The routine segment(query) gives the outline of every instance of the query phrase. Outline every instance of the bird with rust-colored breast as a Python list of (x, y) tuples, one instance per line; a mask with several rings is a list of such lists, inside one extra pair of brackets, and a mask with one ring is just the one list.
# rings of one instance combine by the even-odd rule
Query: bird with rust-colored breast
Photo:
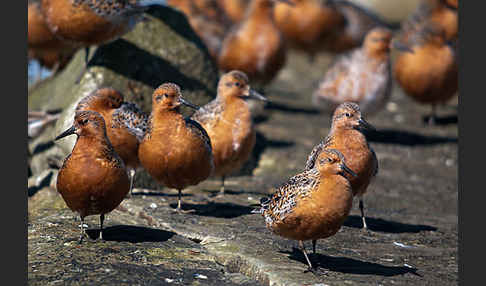
[(233, 23), (237, 23), (241, 22), (244, 18), (246, 10), (250, 4), (251, 0), (216, 0), (217, 3), (221, 9), (225, 14)]
[(181, 196), (182, 190), (189, 186), (198, 184), (206, 179), (212, 174), (214, 167), (213, 157), (210, 137), (202, 126), (195, 121), (184, 117), (180, 112), (181, 104), (195, 109), (199, 108), (183, 98), (180, 87), (173, 83), (163, 83), (152, 94), (152, 110), (149, 120), (148, 129), (139, 147), (138, 155), (141, 163), (151, 176), (166, 187), (178, 189), (178, 203), (176, 211), (184, 212), (181, 208)]
[(392, 37), (391, 31), (385, 28), (378, 27), (371, 30), (366, 37), (362, 47), (349, 52), (338, 57), (328, 69), (318, 87), (314, 92), (312, 96), (313, 103), (322, 109), (332, 113), (339, 104), (350, 101), (358, 103), (360, 107), (361, 112), (367, 115), (373, 114), (381, 109), (389, 98), (391, 93), (392, 81), (390, 55), (390, 44)]
[(115, 151), (108, 138), (103, 117), (95, 111), (81, 111), (76, 112), (73, 125), (54, 139), (55, 141), (70, 135), (77, 135), (77, 139), (72, 151), (65, 159), (57, 177), (57, 189), (69, 208), (73, 211), (78, 213), (81, 219), (81, 235), (79, 240), (80, 244), (86, 234), (84, 228), (84, 217), (92, 215), (100, 215), (100, 239), (102, 239), (103, 224), (106, 214), (114, 210), (123, 200), (129, 192), (130, 185), (124, 162)]
[(276, 3), (274, 9), (274, 16), (276, 25), (281, 31), (284, 36), (289, 42), (289, 46), (307, 52), (312, 56), (316, 53), (322, 51), (322, 46), (318, 43), (332, 31), (343, 25), (344, 19), (343, 15), (333, 7), (327, 5), (321, 0), (291, 0), (292, 5), (285, 3)]
[(245, 72), (252, 82), (260, 84), (266, 84), (272, 80), (278, 73), (285, 63), (286, 59), (286, 46), (283, 38), (273, 19), (273, 6), (276, 1), (287, 2), (290, 0), (252, 0), (247, 9), (244, 19), (230, 30), (224, 38), (218, 58), (218, 65), (220, 69), (224, 71), (239, 70)]
[(398, 55), (394, 63), (393, 70), (394, 77), (407, 95), (417, 102), (423, 104), (430, 104), (432, 108), (431, 114), (428, 119), (428, 124), (434, 124), (436, 117), (436, 105), (443, 103), (452, 98), (458, 92), (458, 69), (459, 67), (456, 48), (448, 41), (445, 30), (439, 26), (429, 22), (409, 36), (404, 43), (400, 38), (392, 40), (392, 47), (398, 50)]
[(225, 177), (234, 171), (240, 169), (245, 162), (249, 159), (256, 141), (256, 131), (254, 127), (250, 108), (247, 99), (254, 99), (266, 101), (267, 99), (249, 87), (249, 80), (245, 73), (238, 71), (232, 71), (223, 75), (219, 81), (217, 91), (217, 97), (194, 113), (192, 119), (200, 123), (207, 132), (211, 140), (215, 169), (213, 175), (222, 177), (222, 186), (219, 194), (224, 194), (224, 183)]
[(78, 48), (78, 45), (57, 38), (49, 29), (45, 21), (44, 16), (41, 12), (41, 5), (40, 0), (28, 0), (28, 35), (27, 39), (28, 47), (28, 55), (29, 59), (37, 59), (41, 65), (51, 70), (55, 73), (63, 68), (70, 60)]
[(364, 196), (371, 181), (378, 174), (378, 160), (374, 151), (369, 144), (365, 135), (366, 131), (374, 130), (374, 127), (367, 122), (362, 116), (359, 105), (351, 102), (345, 102), (338, 106), (333, 114), (331, 128), (329, 133), (322, 142), (314, 147), (306, 163), (305, 170), (309, 170), (314, 168), (319, 154), (325, 149), (329, 148), (338, 150), (343, 154), (346, 159), (347, 164), (358, 176), (348, 176), (354, 195), (359, 197), (359, 204), (363, 225), (363, 229), (368, 230), (364, 212), (363, 194)]
[(137, 23), (143, 19), (143, 14), (150, 5), (166, 5), (166, 0), (42, 0), (41, 5), (41, 10), (49, 28), (54, 35), (62, 40), (71, 42), (81, 46), (85, 47), (85, 69), (89, 59), (89, 50), (91, 45), (101, 45), (115, 40), (132, 30)]
[(265, 219), (266, 226), (274, 233), (286, 238), (299, 241), (299, 245), (307, 261), (310, 271), (315, 271), (305, 249), (304, 241), (312, 240), (313, 251), (315, 254), (317, 240), (326, 238), (336, 234), (349, 214), (352, 206), (353, 195), (351, 186), (347, 176), (357, 176), (348, 166), (342, 153), (334, 149), (323, 149), (315, 159), (315, 163), (312, 168), (290, 178), (285, 184), (281, 185), (273, 195), (268, 198), (261, 199), (261, 208), (251, 212), (260, 213)]
[(136, 169), (141, 166), (138, 157), (138, 152), (139, 142), (142, 140), (147, 128), (148, 120), (148, 115), (143, 112), (135, 103), (124, 102), (124, 95), (113, 88), (105, 87), (96, 90), (81, 100), (76, 107), (76, 111), (87, 110), (95, 111), (101, 114), (105, 120), (108, 137), (117, 154), (121, 157), (125, 164), (130, 177), (130, 193), (132, 192), (133, 184), (133, 180), (136, 173)]

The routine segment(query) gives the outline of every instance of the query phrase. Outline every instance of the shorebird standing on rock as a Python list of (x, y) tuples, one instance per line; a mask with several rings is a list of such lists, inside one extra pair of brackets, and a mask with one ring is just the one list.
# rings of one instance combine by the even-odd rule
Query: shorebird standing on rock
[(81, 100), (76, 107), (76, 111), (89, 110), (96, 111), (102, 115), (106, 124), (108, 137), (114, 149), (124, 162), (129, 173), (130, 179), (130, 195), (133, 187), (133, 181), (137, 168), (141, 166), (138, 156), (138, 152), (139, 142), (142, 140), (147, 128), (148, 120), (148, 115), (144, 113), (138, 106), (133, 103), (124, 102), (124, 96), (118, 91), (112, 88), (105, 87), (96, 90)]
[(320, 153), (329, 148), (338, 150), (344, 155), (347, 164), (358, 176), (347, 176), (352, 186), (353, 195), (359, 197), (359, 204), (363, 225), (363, 229), (368, 230), (364, 213), (363, 195), (365, 194), (372, 179), (378, 172), (378, 161), (375, 153), (367, 141), (364, 130), (374, 130), (374, 127), (365, 121), (362, 117), (359, 106), (356, 103), (346, 102), (337, 107), (332, 118), (331, 130), (325, 139), (321, 143), (314, 147), (306, 163), (305, 170), (313, 169)]
[(325, 110), (332, 113), (339, 104), (350, 101), (358, 103), (360, 107), (361, 112), (368, 115), (375, 113), (383, 107), (389, 98), (391, 93), (392, 81), (390, 57), (390, 45), (392, 34), (390, 30), (379, 27), (371, 30), (367, 35), (361, 48), (356, 49), (338, 57), (326, 72), (319, 86), (312, 96), (313, 103)]
[(310, 271), (315, 271), (310, 260), (307, 255), (303, 241), (312, 240), (314, 254), (317, 240), (326, 238), (335, 234), (341, 227), (348, 215), (352, 206), (353, 195), (350, 183), (346, 176), (357, 176), (346, 164), (344, 156), (338, 151), (334, 149), (324, 149), (315, 159), (315, 164), (312, 168), (292, 177), (284, 184), (270, 197), (261, 199), (261, 208), (251, 212), (260, 213), (265, 219), (266, 226), (274, 233), (283, 237), (299, 241), (299, 245), (307, 261)]
[(232, 71), (223, 75), (218, 83), (217, 96), (214, 100), (202, 107), (193, 114), (192, 118), (203, 126), (211, 139), (215, 168), (213, 175), (222, 177), (222, 186), (219, 194), (224, 194), (224, 183), (225, 177), (235, 170), (238, 170), (247, 161), (251, 154), (256, 141), (256, 131), (254, 127), (250, 109), (247, 99), (254, 99), (266, 101), (267, 99), (252, 89), (250, 87), (248, 78), (245, 73), (238, 71)]
[(138, 153), (140, 161), (149, 174), (160, 183), (170, 188), (178, 189), (178, 203), (176, 211), (185, 212), (181, 208), (181, 191), (188, 186), (195, 185), (206, 179), (212, 174), (214, 167), (213, 157), (210, 138), (204, 128), (194, 120), (184, 118), (180, 112), (180, 106), (184, 105), (196, 109), (200, 108), (182, 98), (180, 87), (173, 83), (164, 83), (153, 92), (152, 99), (152, 112), (149, 118), (148, 129), (139, 147)]
[(81, 221), (81, 235), (79, 240), (80, 244), (86, 234), (84, 228), (84, 217), (92, 215), (100, 215), (100, 239), (102, 239), (103, 224), (105, 215), (113, 210), (123, 201), (130, 189), (130, 184), (125, 165), (112, 146), (107, 136), (105, 123), (102, 116), (93, 110), (76, 112), (73, 125), (54, 139), (58, 140), (69, 135), (77, 134), (77, 139), (71, 154), (66, 157), (57, 177), (57, 189), (70, 209), (80, 215)]

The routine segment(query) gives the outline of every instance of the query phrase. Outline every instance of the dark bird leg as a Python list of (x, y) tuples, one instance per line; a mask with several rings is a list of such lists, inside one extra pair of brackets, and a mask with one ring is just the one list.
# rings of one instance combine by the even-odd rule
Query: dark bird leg
[(436, 123), (436, 105), (434, 104), (432, 104), (431, 113), (430, 117), (429, 115), (428, 124), (431, 125), (435, 125)]
[(313, 253), (315, 256), (316, 252), (316, 246), (317, 240), (312, 240)]
[(176, 212), (181, 213), (191, 213), (196, 211), (194, 209), (188, 210), (182, 210), (181, 206), (182, 196), (182, 190), (180, 189), (178, 189), (178, 205), (176, 209), (175, 210)]
[(359, 207), (361, 212), (361, 216), (363, 224), (363, 228), (364, 230), (368, 230), (367, 224), (366, 223), (366, 219), (364, 213), (364, 205), (362, 197), (360, 197), (359, 200)]
[(105, 217), (104, 213), (103, 215), (102, 213), (100, 216), (100, 230), (99, 239), (102, 240), (103, 240), (103, 234), (102, 236), (103, 228), (103, 224)]

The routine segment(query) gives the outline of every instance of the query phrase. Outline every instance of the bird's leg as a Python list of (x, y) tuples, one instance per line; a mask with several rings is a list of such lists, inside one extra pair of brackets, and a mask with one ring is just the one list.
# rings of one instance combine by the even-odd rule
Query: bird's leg
[(134, 194), (132, 193), (134, 177), (136, 173), (136, 169), (134, 168), (130, 168), (129, 171), (130, 180), (130, 184), (129, 193), (128, 192), (127, 197), (130, 197)]
[(84, 227), (84, 217), (81, 216), (80, 219), (81, 219), (81, 223), (80, 228), (81, 226), (81, 232), (80, 237), (78, 243), (81, 244), (82, 244), (83, 239), (86, 235), (86, 233)]
[(432, 104), (431, 113), (430, 117), (429, 115), (428, 124), (431, 125), (435, 125), (436, 123), (437, 116), (436, 115), (436, 105), (434, 104)]
[(299, 245), (307, 261), (309, 267), (308, 271), (309, 271), (313, 272), (314, 270), (314, 269), (309, 258), (308, 257), (308, 256), (306, 252), (304, 244), (302, 240), (299, 240)]
[(103, 240), (103, 234), (102, 236), (103, 228), (103, 224), (105, 217), (104, 213), (103, 215), (102, 213), (100, 216), (100, 230), (99, 239), (102, 240)]
[(364, 213), (364, 205), (362, 197), (360, 197), (359, 200), (359, 207), (361, 212), (361, 216), (363, 224), (363, 228), (364, 230), (368, 230)]
[(80, 81), (83, 74), (86, 72), (89, 60), (90, 51), (90, 47), (88, 46), (86, 47), (85, 48), (85, 56), (84, 65), (80, 73), (77, 78), (75, 83), (78, 84), (79, 84)]
[(317, 240), (312, 240), (312, 244), (313, 252), (314, 256), (316, 253), (316, 246)]
[(181, 210), (181, 202), (182, 190), (178, 189), (178, 202), (177, 209), (176, 209), (179, 213)]
[(221, 179), (221, 187), (219, 192), (219, 196), (223, 196), (225, 192), (225, 184), (224, 186), (225, 180), (225, 176), (223, 175)]
[(182, 194), (182, 190), (180, 189), (178, 189), (178, 205), (176, 209), (175, 210), (176, 212), (181, 213), (191, 213), (195, 211), (196, 210), (182, 210), (181, 206)]

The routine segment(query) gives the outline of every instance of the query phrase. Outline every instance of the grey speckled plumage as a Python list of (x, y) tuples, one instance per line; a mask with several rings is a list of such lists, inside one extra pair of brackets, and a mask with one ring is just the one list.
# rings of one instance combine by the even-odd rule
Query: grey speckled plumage
[(281, 185), (273, 195), (268, 200), (262, 200), (261, 207), (259, 210), (254, 211), (254, 213), (261, 213), (265, 217), (265, 221), (268, 227), (271, 227), (273, 223), (282, 220), (293, 211), (298, 201), (302, 200), (303, 198), (308, 197), (313, 189), (317, 189), (320, 182), (319, 176), (319, 172), (316, 168), (312, 168), (290, 178), (285, 184)]
[(136, 104), (132, 103), (124, 102), (113, 114), (112, 128), (118, 128), (122, 126), (126, 127), (129, 132), (136, 136), (138, 141), (142, 141), (143, 138), (148, 129), (149, 115), (143, 112)]
[(359, 102), (362, 113), (370, 115), (375, 113), (381, 109), (391, 95), (392, 84), (391, 65), (389, 58), (385, 61), (374, 59), (367, 55), (363, 48), (358, 48), (350, 52), (337, 57), (330, 66), (312, 97), (313, 103), (328, 112), (332, 112), (340, 103), (347, 101)]
[[(217, 97), (205, 105), (203, 106), (192, 115), (191, 118), (192, 119), (199, 122), (203, 124), (210, 122), (214, 119), (219, 117), (222, 113), (224, 110), (224, 101), (222, 100), (218, 97)], [(214, 121), (213, 124), (215, 123)]]
[(148, 9), (147, 6), (156, 4), (163, 5), (167, 5), (165, 0), (154, 1), (144, 0), (73, 0), (73, 5), (76, 6), (83, 5), (87, 5), (92, 11), (101, 16), (106, 17), (112, 17), (122, 15), (127, 16), (133, 14), (138, 14), (142, 13)]

